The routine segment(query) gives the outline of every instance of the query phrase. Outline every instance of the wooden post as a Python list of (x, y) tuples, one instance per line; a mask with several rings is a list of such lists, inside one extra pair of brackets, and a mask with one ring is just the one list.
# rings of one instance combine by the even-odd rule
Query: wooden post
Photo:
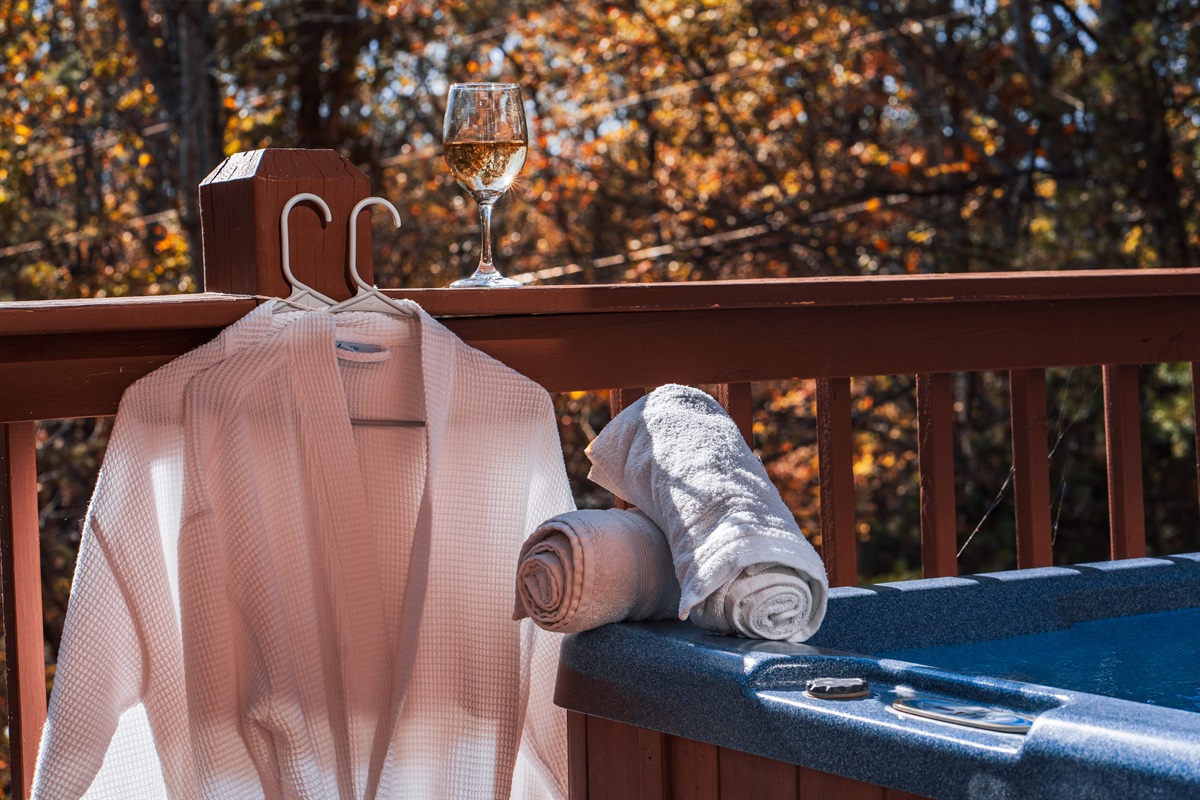
[[(645, 389), (640, 387), (631, 387), (629, 388), (615, 388), (610, 390), (609, 399), (611, 418), (615, 417), (645, 394)], [(616, 498), (616, 508), (621, 509), (627, 509), (634, 507), (622, 498)]]
[(1200, 361), (1191, 363), (1191, 376), (1193, 407), (1193, 422), (1195, 441), (1194, 455), (1196, 460), (1197, 476), (1198, 500), (1200, 500)]
[(717, 385), (717, 400), (727, 412), (737, 425), (744, 439), (751, 448), (753, 448), (753, 414), (750, 382), (740, 382), (738, 383), (722, 383)]
[(826, 378), (817, 380), (817, 437), (820, 492), (821, 552), (832, 586), (857, 586), (857, 535), (855, 524), (853, 464), (854, 452), (851, 413), (850, 378)]
[(916, 375), (919, 474), (920, 478), (920, 506), (923, 576), (927, 578), (957, 575), (957, 533), (954, 472), (952, 376), (949, 372)]
[(1045, 371), (1040, 369), (1010, 371), (1011, 436), (1013, 456), (1018, 568), (1052, 566), (1052, 529), (1050, 515), (1050, 501), (1045, 384)]
[(35, 440), (36, 424), (32, 422), (0, 423), (0, 566), (2, 570), (9, 739), (10, 743), (12, 798), (22, 800), (29, 796), (40, 737), (46, 714), (46, 681), (43, 631)]
[(1111, 557), (1117, 559), (1144, 557), (1146, 553), (1140, 421), (1140, 405), (1137, 365), (1122, 364), (1103, 366), (1103, 381), (1109, 504)]
[[(370, 179), (345, 158), (330, 150), (267, 149), (235, 154), (225, 159), (199, 186), (203, 243), (203, 287), (205, 291), (283, 297), (292, 293), (283, 276), (281, 260), (280, 211), (292, 196), (303, 191), (317, 194), (329, 205), (333, 219), (326, 225), (313, 203), (298, 203), (289, 217), (290, 266), (297, 279), (335, 299), (344, 299), (354, 293), (347, 269), (349, 214), (358, 201), (370, 195)], [(358, 270), (364, 281), (373, 282), (370, 214), (362, 213), (358, 221)]]

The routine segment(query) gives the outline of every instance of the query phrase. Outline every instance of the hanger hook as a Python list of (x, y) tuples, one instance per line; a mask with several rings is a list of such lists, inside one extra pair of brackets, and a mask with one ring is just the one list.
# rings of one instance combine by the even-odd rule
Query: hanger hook
[(375, 287), (365, 282), (360, 276), (357, 270), (357, 218), (360, 212), (369, 205), (381, 205), (386, 207), (390, 212), (396, 228), (401, 227), (401, 219), (399, 213), (392, 203), (381, 197), (368, 197), (358, 202), (351, 211), (349, 222), (349, 265), (351, 276), (357, 286), (363, 290), (372, 291)]
[(332, 215), (329, 207), (323, 199), (314, 193), (302, 192), (291, 197), (284, 206), (280, 216), (282, 268), (286, 279), (293, 289), (300, 288), (311, 291), (308, 287), (297, 279), (292, 272), (290, 265), (290, 252), (288, 220), (291, 211), (296, 204), (306, 200), (311, 201), (318, 205), (324, 213), (324, 218), (327, 223), (332, 221)]

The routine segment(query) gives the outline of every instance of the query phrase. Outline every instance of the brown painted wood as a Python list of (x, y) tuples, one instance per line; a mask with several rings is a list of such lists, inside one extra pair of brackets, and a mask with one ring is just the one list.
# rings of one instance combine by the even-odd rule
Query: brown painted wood
[(614, 418), (626, 408), (635, 402), (646, 393), (644, 388), (638, 387), (611, 389), (609, 396), (610, 418)]
[[(871, 299), (855, 307), (804, 303), (805, 285), (765, 281), (754, 291), (772, 295), (778, 308), (692, 309), (713, 296), (719, 285), (677, 284), (657, 287), (658, 297), (670, 300), (671, 309), (642, 310), (639, 285), (604, 287), (607, 311), (585, 308), (590, 296), (576, 293), (569, 301), (572, 313), (541, 313), (564, 305), (563, 287), (530, 288), (508, 293), (491, 293), (481, 308), (509, 304), (522, 313), (473, 317), (446, 317), (443, 321), (458, 336), (554, 391), (656, 385), (670, 380), (691, 385), (778, 379), (1079, 365), (1200, 361), (1200, 296), (1192, 273), (1163, 277), (1148, 272), (1149, 285), (1192, 294), (1108, 299), (1085, 296), (1010, 300), (897, 300), (890, 306), (866, 284), (862, 288)], [(215, 334), (214, 319), (227, 325), (250, 309), (252, 300), (219, 297), (0, 304), (0, 371), (15, 361), (22, 369), (0, 384), (0, 420), (105, 414), (115, 409), (121, 390), (141, 372), (122, 377), (120, 359), (131, 354), (119, 337), (148, 327), (187, 330), (198, 338)], [(107, 349), (101, 360), (61, 361), (67, 354), (39, 360), (20, 355), (35, 347), (31, 337), (56, 332), (88, 333), (94, 348)], [(431, 312), (468, 310), (455, 293), (485, 290), (428, 290), (422, 301)], [(40, 411), (20, 398), (57, 398), (52, 410)], [(780, 336), (788, 330), (823, 330), (821, 338)], [(913, 295), (931, 294), (923, 276), (911, 286)], [(1081, 287), (1110, 283), (1080, 273)], [(193, 345), (190, 338), (171, 346), (177, 355)], [(907, 294), (889, 281), (889, 292), (897, 297)], [(165, 333), (158, 349), (167, 350), (172, 337)], [(618, 310), (621, 297), (629, 310)]]
[(13, 797), (22, 800), (29, 795), (40, 737), (46, 714), (46, 682), (42, 620), (35, 426), (32, 422), (0, 424), (0, 578), (3, 584), (4, 622), (9, 735)]
[(680, 737), (670, 736), (667, 741), (668, 746), (671, 793), (672, 800), (718, 800), (719, 780), (719, 763), (718, 748), (714, 745)]
[(1111, 556), (1115, 559), (1142, 557), (1146, 552), (1143, 491), (1138, 370), (1137, 365), (1105, 365), (1103, 369), (1103, 381), (1108, 482)]
[(753, 449), (753, 415), (751, 391), (750, 383), (723, 383), (716, 385), (717, 393), (716, 398), (737, 425), (745, 441)]
[(817, 433), (821, 527), (821, 553), (832, 586), (857, 586), (857, 536), (855, 525), (853, 466), (854, 450), (852, 436), (850, 378), (826, 378), (817, 380)]
[(637, 729), (631, 726), (593, 716), (587, 716), (588, 800), (635, 800), (640, 797), (640, 777), (639, 743)]
[(1051, 566), (1053, 562), (1048, 450), (1045, 370), (1014, 370), (1009, 373), (1011, 413), (1011, 433), (1013, 456), (1015, 508), (1017, 535), (1017, 567), (1022, 568)]
[(639, 728), (637, 732), (639, 752), (639, 778), (641, 790), (640, 800), (670, 800), (671, 796), (669, 753), (667, 742), (668, 736), (660, 732)]
[(953, 576), (957, 574), (957, 525), (956, 521), (953, 440), (952, 375), (946, 373), (916, 375), (920, 488), (920, 506), (923, 577)]
[(501, 294), (487, 289), (411, 289), (388, 291), (391, 296), (411, 298), (435, 316), (471, 316), (503, 314), (648, 311), (835, 306), (864, 306), (909, 304), (967, 303), (979, 307), (993, 307), (1015, 301), (1043, 300), (1055, 302), (1086, 299), (1176, 297), (1200, 295), (1200, 269), (1175, 270), (1116, 270), (883, 276), (723, 281), (644, 284), (601, 284), (581, 286), (540, 286), (514, 293)]
[(588, 800), (588, 764), (587, 741), (587, 717), (579, 712), (567, 710), (568, 782), (568, 792), (569, 800)]
[(799, 780), (798, 800), (883, 800), (885, 789), (882, 787), (807, 768), (798, 768)]
[[(612, 386), (646, 386), (669, 382), (692, 384), (861, 375), (1041, 367), (1094, 363), (1099, 352), (1111, 363), (1136, 363), (1152, 352), (1151, 362), (1193, 360), (1190, 353), (1200, 354), (1200, 315), (1195, 314), (1196, 299), (1182, 304), (1175, 298), (1154, 298), (1139, 312), (1129, 312), (1138, 302), (1087, 300), (1068, 310), (1065, 304), (1020, 304), (997, 317), (997, 308), (950, 304), (832, 309), (827, 307), (713, 311), (543, 315), (503, 318), (449, 318), (444, 323), (463, 339), (555, 391)], [(822, 330), (827, 336), (798, 338), (779, 335), (786, 330)]]
[[(314, 205), (305, 202), (295, 207), (290, 216), (291, 266), (296, 278), (338, 300), (353, 294), (346, 270), (349, 214), (356, 202), (370, 195), (370, 179), (345, 158), (330, 150), (268, 149), (230, 155), (200, 184), (200, 195), (204, 261), (204, 285), (207, 290), (282, 297), (290, 293), (281, 269), (280, 212), (291, 197), (300, 192), (316, 193), (328, 203), (334, 219), (325, 225)], [(357, 224), (360, 273), (366, 281), (372, 281), (370, 216), (364, 213)]]
[[(627, 388), (611, 389), (609, 395), (610, 419), (615, 417), (645, 394), (645, 389), (640, 387), (631, 387)], [(628, 509), (634, 507), (626, 500), (617, 496), (615, 502), (617, 509)]]
[(719, 779), (721, 800), (796, 800), (798, 793), (797, 776), (798, 768), (793, 765), (751, 754), (726, 748), (719, 748)]
[(924, 796), (894, 789), (886, 789), (884, 793), (885, 800), (930, 800)]
[(1194, 453), (1197, 464), (1197, 479), (1198, 497), (1200, 497), (1200, 362), (1192, 362), (1191, 367), (1192, 395), (1193, 403), (1193, 422), (1195, 438), (1195, 448)]

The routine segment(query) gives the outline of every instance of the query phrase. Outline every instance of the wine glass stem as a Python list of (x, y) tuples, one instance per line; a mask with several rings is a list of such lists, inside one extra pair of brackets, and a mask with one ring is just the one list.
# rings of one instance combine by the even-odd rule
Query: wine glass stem
[(494, 199), (486, 199), (478, 202), (481, 228), (481, 254), (477, 272), (490, 273), (496, 271), (493, 262), (491, 238), (491, 222)]

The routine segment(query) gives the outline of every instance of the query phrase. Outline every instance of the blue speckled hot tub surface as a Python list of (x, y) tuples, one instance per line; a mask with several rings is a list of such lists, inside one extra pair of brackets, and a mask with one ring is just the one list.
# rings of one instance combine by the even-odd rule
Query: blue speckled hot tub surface
[[(1163, 559), (1144, 559), (832, 590), (826, 622), (810, 643), (797, 645), (712, 636), (686, 623), (622, 624), (568, 637), (563, 646), (556, 702), (570, 709), (937, 798), (1200, 798), (1200, 713), (1121, 699), (1060, 686), (1045, 675), (1021, 680), (911, 663), (918, 647), (926, 661), (978, 642), (986, 649), (1003, 641), (1049, 634), (1058, 662), (1079, 665), (1083, 674), (1099, 652), (1073, 640), (1088, 624), (1200, 608), (1200, 553)], [(1036, 715), (1028, 735), (994, 732), (902, 715), (890, 708), (894, 698), (927, 695)], [(807, 679), (823, 676), (867, 678), (872, 690), (863, 700), (813, 700), (803, 691)], [(1015, 669), (1001, 674), (1034, 677)], [(1177, 620), (1196, 622), (1186, 611)]]

